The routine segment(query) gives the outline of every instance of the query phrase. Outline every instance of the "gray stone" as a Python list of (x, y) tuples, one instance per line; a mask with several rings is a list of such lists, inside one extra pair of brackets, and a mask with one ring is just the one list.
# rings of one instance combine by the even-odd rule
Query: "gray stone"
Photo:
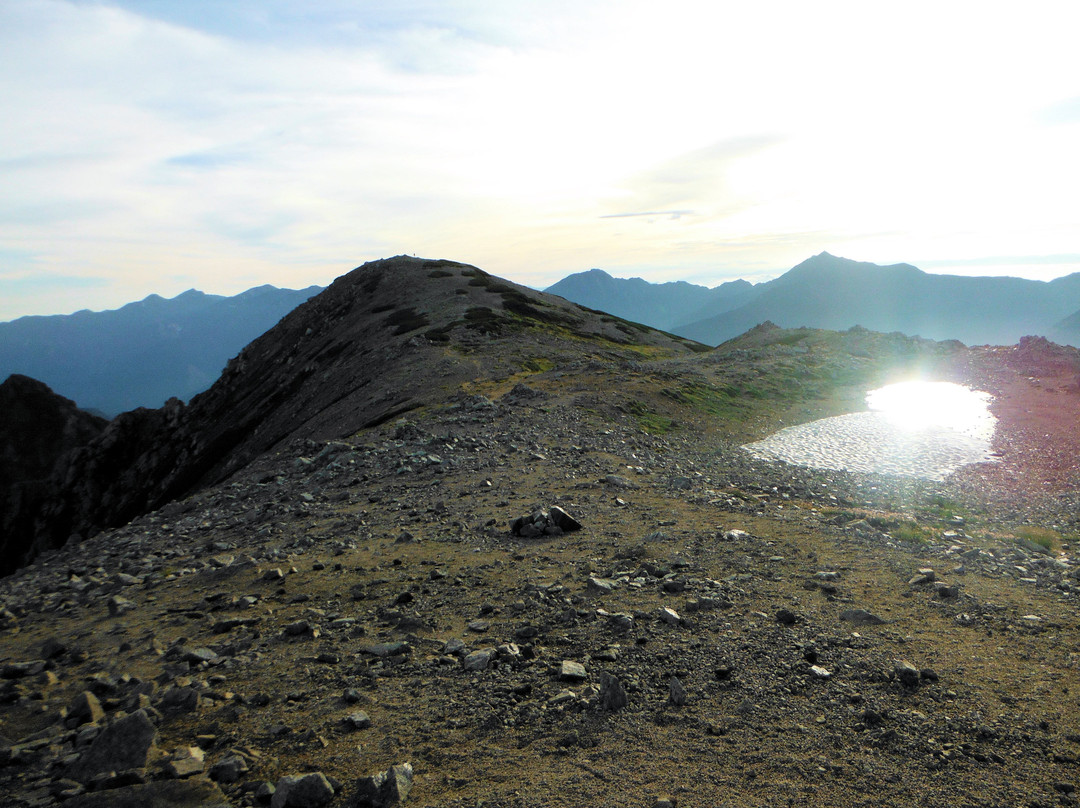
[(411, 763), (393, 765), (390, 769), (369, 777), (360, 778), (357, 782), (357, 794), (355, 803), (358, 808), (390, 808), (405, 801), (413, 785), (413, 771)]
[(113, 596), (108, 599), (107, 606), (110, 617), (118, 617), (134, 610), (136, 607), (135, 603), (128, 599), (121, 596)]
[(194, 712), (200, 707), (201, 697), (198, 691), (191, 687), (173, 687), (163, 693), (159, 705), (161, 709), (169, 711), (186, 712)]
[(907, 583), (912, 586), (928, 584), (934, 582), (937, 576), (932, 568), (921, 568)]
[(559, 677), (565, 681), (584, 681), (587, 677), (587, 672), (584, 666), (580, 663), (570, 660), (564, 660), (561, 664)]
[(683, 685), (678, 677), (672, 676), (669, 681), (669, 702), (675, 706), (681, 706), (685, 705), (687, 698), (687, 694)]
[(164, 767), (166, 772), (170, 777), (177, 778), (189, 777), (204, 772), (205, 758), (203, 750), (198, 747), (180, 747), (166, 762)]
[(959, 588), (954, 585), (949, 585), (943, 582), (937, 581), (933, 585), (937, 597), (941, 599), (956, 599), (959, 595)]
[(572, 532), (581, 530), (583, 526), (573, 517), (561, 507), (554, 506), (550, 508), (549, 515), (551, 522), (565, 532)]
[(357, 711), (348, 715), (344, 720), (347, 727), (354, 730), (362, 730), (372, 727), (372, 721), (365, 711)]
[(74, 697), (69, 705), (67, 713), (68, 726), (75, 728), (88, 723), (97, 723), (105, 717), (105, 712), (98, 698), (91, 691), (84, 691)]
[(186, 649), (180, 658), (184, 661), (186, 661), (191, 665), (197, 665), (212, 662), (218, 659), (218, 654), (208, 648), (202, 647), (191, 649)]
[(66, 775), (81, 782), (86, 782), (95, 776), (106, 772), (145, 768), (156, 748), (157, 731), (144, 711), (139, 710), (113, 723), (104, 729)]
[(586, 586), (586, 591), (595, 594), (605, 594), (614, 590), (617, 586), (617, 582), (611, 579), (601, 578), (590, 576)]
[(228, 784), (238, 782), (249, 770), (248, 762), (238, 755), (230, 755), (212, 766), (209, 771), (209, 777), (215, 781)]
[(336, 792), (326, 776), (319, 771), (302, 776), (291, 775), (280, 778), (276, 786), (271, 802), (271, 808), (319, 808), (332, 800)]
[(675, 610), (668, 607), (662, 607), (658, 612), (658, 618), (663, 622), (669, 625), (680, 625), (682, 621), (680, 615)]
[(286, 625), (283, 629), (283, 633), (288, 636), (312, 638), (316, 638), (320, 636), (320, 631), (317, 627), (313, 626), (306, 620), (299, 620)]
[(616, 631), (625, 632), (633, 628), (634, 624), (634, 619), (631, 614), (623, 613), (604, 614), (608, 621), (609, 626)]
[(40, 654), (41, 658), (46, 660), (58, 658), (68, 651), (68, 647), (63, 641), (56, 637), (50, 637), (43, 642), (41, 647)]
[(602, 670), (599, 675), (600, 686), (599, 703), (601, 708), (608, 711), (616, 711), (628, 706), (628, 698), (624, 688), (618, 678)]
[(515, 643), (505, 643), (500, 645), (495, 649), (497, 658), (501, 661), (513, 662), (522, 659), (522, 652), (520, 647)]
[(494, 650), (490, 648), (475, 651), (467, 655), (462, 662), (462, 666), (465, 670), (472, 671), (482, 671), (487, 669), (494, 654)]
[(893, 672), (897, 679), (904, 685), (908, 687), (913, 687), (919, 684), (920, 678), (920, 670), (911, 663), (905, 660), (894, 660)]
[(857, 626), (878, 625), (883, 625), (886, 621), (882, 618), (864, 609), (852, 609), (841, 612), (840, 616), (840, 620), (851, 623)]
[(788, 626), (794, 625), (799, 619), (797, 615), (789, 610), (782, 608), (776, 612), (775, 617), (776, 622)]

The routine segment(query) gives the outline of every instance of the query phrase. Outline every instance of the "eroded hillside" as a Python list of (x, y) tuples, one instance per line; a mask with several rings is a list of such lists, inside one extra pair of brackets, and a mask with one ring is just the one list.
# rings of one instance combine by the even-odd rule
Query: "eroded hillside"
[[(322, 805), (374, 804), (368, 776), (391, 770), (411, 806), (720, 805), (1058, 805), (1075, 803), (1080, 675), (1074, 469), (1063, 467), (1055, 485), (1017, 486), (997, 468), (1031, 468), (1032, 425), (1020, 400), (1076, 408), (1072, 365), (1029, 343), (1030, 356), (854, 331), (840, 333), (760, 328), (711, 352), (594, 312), (561, 308), (455, 264), (424, 269), (452, 286), (446, 313), (414, 303), (371, 313), (356, 329), (383, 329), (383, 347), (349, 341), (332, 358), (304, 346), (335, 313), (315, 306), (289, 327), (297, 342), (250, 346), (232, 374), (258, 379), (260, 367), (296, 367), (303, 378), (284, 400), (294, 412), (312, 412), (306, 433), (270, 428), (264, 444), (235, 442), (252, 460), (220, 467), (223, 479), (83, 543), (53, 552), (0, 583), (3, 629), (0, 782), (16, 805), (111, 805), (172, 797), (192, 804), (271, 805)], [(850, 410), (868, 386), (914, 371), (991, 386), (1003, 402), (996, 468), (971, 468), (942, 484), (756, 463), (737, 445), (779, 425)], [(371, 403), (348, 423), (335, 402), (311, 386), (345, 390), (350, 352), (373, 364), (371, 390), (338, 400)], [(582, 529), (522, 530), (554, 506), (563, 509)], [(228, 379), (200, 408), (226, 413)], [(231, 401), (248, 413), (266, 404), (255, 397)], [(140, 741), (119, 745), (118, 724)]]

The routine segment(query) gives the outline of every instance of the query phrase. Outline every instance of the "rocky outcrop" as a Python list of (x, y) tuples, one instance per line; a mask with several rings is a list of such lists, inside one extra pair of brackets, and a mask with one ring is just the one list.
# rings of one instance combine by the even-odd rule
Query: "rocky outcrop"
[(75, 449), (86, 445), (106, 428), (106, 419), (79, 409), (75, 402), (55, 394), (46, 384), (25, 376), (12, 375), (0, 385), (0, 574), (6, 574), (19, 565), (25, 556), (25, 546), (15, 538), (33, 530), (32, 526), (24, 526), (16, 515), (37, 512), (54, 468)]
[[(653, 351), (690, 354), (691, 342), (579, 307), (565, 300), (504, 281), (465, 264), (400, 256), (367, 264), (337, 279), (328, 289), (300, 306), (229, 362), (217, 383), (185, 405), (175, 398), (157, 410), (139, 409), (119, 415), (103, 431), (55, 467), (33, 496), (10, 502), (3, 515), (8, 557), (15, 566), (49, 548), (125, 523), (176, 498), (228, 478), (264, 452), (280, 449), (293, 440), (338, 438), (396, 418), (419, 407), (446, 402), (464, 383), (519, 373), (523, 361), (540, 362), (584, 337), (603, 349), (632, 356), (623, 346), (647, 346)], [(474, 358), (449, 353), (443, 348), (452, 339)], [(516, 347), (505, 351), (476, 349), (503, 341)], [(527, 332), (531, 355), (521, 356), (520, 337)]]

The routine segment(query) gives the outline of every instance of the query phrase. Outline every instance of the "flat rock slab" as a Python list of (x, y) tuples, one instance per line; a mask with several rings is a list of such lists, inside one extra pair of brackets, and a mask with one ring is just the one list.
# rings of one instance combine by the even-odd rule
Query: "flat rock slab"
[(100, 773), (145, 768), (155, 747), (157, 731), (143, 710), (139, 710), (106, 727), (87, 750), (64, 775), (84, 783)]
[(158, 808), (229, 808), (230, 804), (225, 795), (218, 786), (205, 778), (198, 777), (184, 780), (164, 780), (75, 796), (62, 803), (68, 808), (144, 808), (149, 805)]
[(887, 623), (884, 619), (875, 614), (863, 609), (852, 609), (841, 612), (840, 619), (858, 626), (881, 625)]
[(565, 681), (584, 681), (587, 677), (587, 672), (585, 667), (580, 663), (570, 660), (565, 660), (561, 663), (560, 670), (560, 678)]

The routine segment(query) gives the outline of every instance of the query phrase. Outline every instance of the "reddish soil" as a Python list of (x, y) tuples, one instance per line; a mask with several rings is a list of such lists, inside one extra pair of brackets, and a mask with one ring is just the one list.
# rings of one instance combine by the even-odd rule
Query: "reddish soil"
[(973, 481), (983, 481), (999, 496), (1011, 501), (1058, 496), (1080, 490), (1080, 352), (1037, 340), (1023, 341), (1020, 346), (973, 349), (961, 374), (969, 384), (992, 393), (991, 411), (999, 419), (993, 448), (1000, 457), (1000, 463), (977, 465), (961, 472)]

